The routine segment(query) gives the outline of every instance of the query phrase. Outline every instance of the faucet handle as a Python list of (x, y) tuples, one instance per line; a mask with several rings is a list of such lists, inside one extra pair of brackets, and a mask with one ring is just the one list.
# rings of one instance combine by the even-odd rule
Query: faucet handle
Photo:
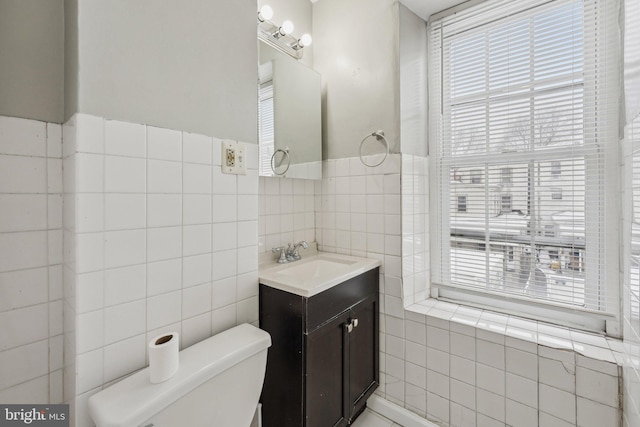
[(287, 250), (288, 249), (283, 246), (279, 247), (275, 247), (271, 249), (273, 253), (280, 252), (280, 254), (279, 258), (277, 262), (282, 264), (288, 262), (287, 259), (286, 252)]

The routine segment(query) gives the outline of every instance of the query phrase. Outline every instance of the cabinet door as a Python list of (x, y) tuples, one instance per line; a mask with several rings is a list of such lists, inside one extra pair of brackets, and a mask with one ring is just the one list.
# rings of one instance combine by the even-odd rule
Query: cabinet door
[(348, 420), (351, 408), (349, 404), (345, 383), (345, 374), (348, 369), (348, 334), (344, 323), (349, 319), (349, 313), (346, 312), (306, 336), (306, 384), (305, 427), (340, 427), (348, 425)]
[(349, 321), (353, 326), (349, 334), (349, 384), (350, 420), (365, 408), (366, 401), (379, 384), (378, 305), (377, 297), (372, 296), (358, 304), (350, 310), (351, 319)]

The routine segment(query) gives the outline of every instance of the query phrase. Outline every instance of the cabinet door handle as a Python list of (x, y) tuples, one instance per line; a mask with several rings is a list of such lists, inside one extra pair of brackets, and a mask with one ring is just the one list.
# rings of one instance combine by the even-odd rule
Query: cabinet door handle
[(356, 318), (355, 320), (354, 318), (352, 322), (354, 327), (357, 327), (358, 325), (358, 319)]

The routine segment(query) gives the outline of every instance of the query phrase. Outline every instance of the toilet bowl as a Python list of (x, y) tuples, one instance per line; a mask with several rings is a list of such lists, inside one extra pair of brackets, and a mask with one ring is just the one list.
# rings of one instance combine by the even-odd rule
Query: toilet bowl
[(208, 427), (219, 426), (248, 427), (252, 421), (261, 391), (266, 367), (267, 351), (272, 339), (268, 333), (248, 324), (242, 324), (204, 340), (180, 352), (178, 372), (167, 381), (153, 385), (149, 379), (148, 367), (97, 393), (89, 399), (89, 413), (97, 427), (173, 427), (177, 426), (194, 427)]

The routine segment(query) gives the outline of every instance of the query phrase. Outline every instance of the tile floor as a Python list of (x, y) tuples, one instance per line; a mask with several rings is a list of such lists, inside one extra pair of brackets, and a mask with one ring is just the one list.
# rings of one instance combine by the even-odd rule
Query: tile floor
[(352, 426), (355, 427), (403, 427), (367, 408), (355, 421)]

